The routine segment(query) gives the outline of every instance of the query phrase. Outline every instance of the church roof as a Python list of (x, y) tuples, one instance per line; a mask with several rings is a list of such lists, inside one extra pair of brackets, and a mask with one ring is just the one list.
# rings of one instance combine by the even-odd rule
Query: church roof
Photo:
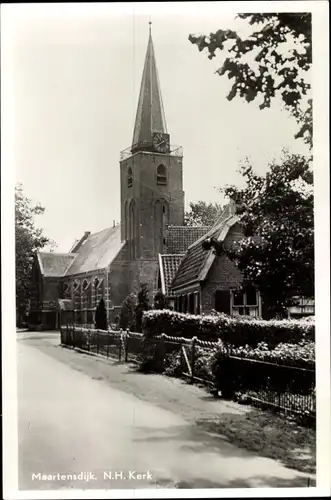
[(134, 129), (132, 146), (147, 144), (151, 144), (153, 132), (167, 133), (166, 123), (162, 100), (159, 80), (152, 37), (150, 31), (141, 84), (137, 111)]
[(121, 241), (121, 229), (120, 225), (118, 225), (93, 234), (90, 234), (79, 249), (74, 260), (66, 272), (66, 276), (88, 272), (106, 268), (115, 258), (125, 243)]
[(179, 267), (181, 262), (184, 257), (184, 254), (159, 254), (159, 269), (161, 281), (161, 285), (162, 293), (167, 295), (169, 292), (171, 283)]
[(42, 252), (41, 252), (37, 252), (37, 257), (39, 262), (40, 270), (43, 276), (48, 277), (59, 277), (63, 276), (68, 268), (75, 258), (75, 254), (69, 253)]
[(179, 288), (192, 282), (204, 280), (215, 258), (215, 253), (211, 250), (205, 250), (203, 246), (203, 242), (212, 237), (223, 242), (229, 230), (235, 223), (239, 221), (239, 217), (233, 214), (231, 205), (227, 205), (214, 226), (199, 239), (189, 247), (180, 265), (171, 285), (171, 289)]
[(166, 233), (166, 242), (167, 252), (170, 254), (185, 254), (189, 246), (190, 246), (204, 235), (210, 230), (210, 227), (204, 226), (199, 227), (181, 226), (168, 226)]

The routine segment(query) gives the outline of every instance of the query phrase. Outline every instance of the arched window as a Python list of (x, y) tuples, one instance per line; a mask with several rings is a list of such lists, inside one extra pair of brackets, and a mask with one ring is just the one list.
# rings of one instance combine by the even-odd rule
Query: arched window
[(166, 167), (162, 164), (157, 167), (157, 185), (167, 185), (167, 172)]
[(133, 180), (132, 169), (133, 168), (129, 167), (127, 173), (127, 182), (128, 188), (132, 187)]

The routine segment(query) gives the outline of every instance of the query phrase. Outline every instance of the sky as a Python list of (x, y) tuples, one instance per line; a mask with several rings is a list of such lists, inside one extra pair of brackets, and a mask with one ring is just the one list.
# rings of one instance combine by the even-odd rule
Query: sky
[(38, 4), (21, 5), (6, 26), (6, 55), (10, 63), (7, 77), (10, 81), (13, 99), (12, 114), (13, 154), (16, 182), (22, 182), (25, 195), (46, 207), (45, 214), (37, 218), (37, 224), (57, 245), (56, 251), (68, 252), (75, 239), (81, 237), (85, 231), (97, 232), (120, 221), (119, 159), (121, 151), (131, 145), (136, 110), (148, 37), (149, 21), (152, 20), (152, 33), (168, 130), (172, 144), (183, 145), (184, 186), (186, 209), (190, 201), (225, 202), (218, 188), (231, 184), (240, 185), (242, 181), (237, 170), (247, 156), (258, 173), (265, 173), (271, 160), (278, 159), (283, 148), (295, 153), (308, 153), (307, 147), (302, 141), (293, 139), (298, 126), (276, 99), (269, 110), (259, 111), (258, 104), (236, 99), (230, 102), (226, 98), (232, 82), (214, 73), (222, 64), (221, 53), (211, 61), (205, 51), (201, 53), (187, 40), (190, 33), (207, 34), (221, 28), (246, 30), (246, 22), (234, 19), (236, 12), (201, 4), (198, 10), (190, 2), (172, 10), (160, 4)]

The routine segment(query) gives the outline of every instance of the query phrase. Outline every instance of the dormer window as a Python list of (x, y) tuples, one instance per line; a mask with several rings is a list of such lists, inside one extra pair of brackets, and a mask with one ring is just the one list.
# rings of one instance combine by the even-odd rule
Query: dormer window
[(132, 187), (133, 180), (132, 169), (133, 168), (129, 167), (127, 173), (127, 182), (128, 188)]
[(157, 167), (157, 185), (167, 185), (167, 172), (166, 167), (162, 164)]

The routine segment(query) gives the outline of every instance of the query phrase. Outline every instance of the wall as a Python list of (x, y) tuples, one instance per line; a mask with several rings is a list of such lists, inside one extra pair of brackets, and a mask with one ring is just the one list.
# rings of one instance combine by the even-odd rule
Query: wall
[[(216, 256), (205, 281), (202, 286), (202, 309), (204, 313), (210, 313), (215, 307), (215, 290), (229, 290), (232, 288), (236, 288), (241, 285), (242, 279), (241, 274), (235, 265), (225, 254), (220, 256)], [(240, 240), (243, 236), (243, 234), (239, 224), (235, 224), (229, 231), (224, 242), (224, 247), (227, 249), (236, 241)]]

